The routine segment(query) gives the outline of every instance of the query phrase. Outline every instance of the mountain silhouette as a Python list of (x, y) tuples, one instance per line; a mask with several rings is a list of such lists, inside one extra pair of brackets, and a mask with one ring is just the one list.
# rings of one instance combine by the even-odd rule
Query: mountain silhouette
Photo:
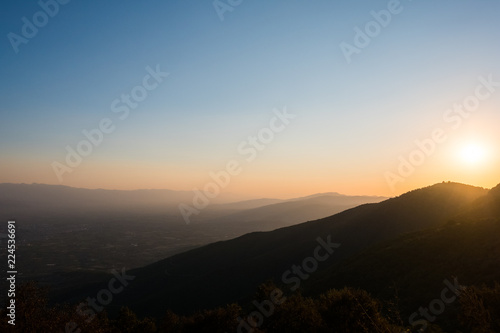
[[(340, 244), (327, 261), (319, 263), (316, 274), (336, 268), (345, 260), (375, 244), (395, 238), (404, 234), (442, 226), (452, 218), (469, 210), (472, 204), (478, 204), (478, 199), (487, 196), (489, 190), (456, 183), (441, 183), (429, 187), (409, 192), (403, 195), (379, 203), (362, 205), (326, 218), (268, 232), (250, 233), (232, 240), (212, 244), (167, 258), (158, 262), (129, 272), (136, 279), (128, 287), (113, 300), (112, 309), (127, 305), (140, 314), (152, 314), (161, 315), (167, 308), (182, 313), (190, 313), (197, 310), (215, 307), (237, 301), (244, 302), (251, 300), (252, 295), (258, 285), (271, 278), (281, 283), (282, 275), (293, 265), (300, 265), (304, 259), (310, 257), (318, 244), (318, 237)], [(59, 294), (60, 299), (76, 301), (81, 299), (105, 286), (104, 283), (86, 285), (63, 297)]]
[[(443, 281), (457, 279), (462, 286), (481, 285), (492, 286), (500, 280), (500, 271), (498, 264), (500, 253), (500, 186), (497, 186), (486, 195), (470, 203), (465, 211), (451, 217), (441, 225), (403, 235), (374, 245), (346, 260), (339, 266), (331, 267), (316, 274), (303, 284), (306, 294), (317, 295), (331, 288), (341, 288), (347, 286), (364, 289), (380, 300), (391, 301), (397, 296), (403, 317), (406, 318), (421, 305), (427, 304), (438, 296), (443, 288)], [(453, 311), (448, 311), (438, 319), (453, 328)]]

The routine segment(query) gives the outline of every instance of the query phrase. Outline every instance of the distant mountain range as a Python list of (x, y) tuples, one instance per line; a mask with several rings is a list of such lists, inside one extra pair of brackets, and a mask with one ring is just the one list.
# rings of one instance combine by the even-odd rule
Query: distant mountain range
[[(188, 191), (158, 190), (154, 189), (146, 190), (120, 190), (86, 189), (57, 185), (35, 184), (23, 184), (1, 183), (0, 188), (0, 205), (3, 214), (22, 214), (22, 216), (40, 212), (57, 215), (72, 214), (79, 212), (88, 212), (95, 213), (99, 212), (132, 211), (152, 212), (174, 214), (178, 213), (177, 205), (181, 202), (192, 200), (193, 193)], [(233, 195), (222, 194), (213, 202), (218, 203), (227, 203), (241, 198)]]
[[(327, 193), (286, 200), (268, 198), (238, 201), (241, 197), (228, 194), (222, 195), (192, 220), (191, 226), (187, 226), (178, 209), (178, 203), (192, 200), (193, 192), (165, 190), (142, 190), (128, 191), (74, 188), (65, 186), (37, 184), (0, 184), (0, 220), (14, 219), (18, 221), (18, 246), (24, 248), (19, 264), (23, 279), (42, 279), (50, 284), (59, 284), (66, 279), (60, 275), (76, 271), (83, 277), (82, 270), (94, 273), (108, 272), (112, 267), (140, 267), (179, 253), (217, 241), (231, 239), (254, 231), (267, 231), (330, 215), (364, 203), (382, 201), (383, 197), (363, 197), (347, 196), (336, 193)], [(6, 233), (5, 226), (0, 225), (0, 233)], [(0, 245), (5, 241), (0, 236)]]
[[(179, 203), (189, 203), (193, 198), (193, 192), (187, 191), (159, 190), (119, 190), (85, 189), (56, 185), (34, 184), (20, 184), (2, 183), (0, 187), (0, 218), (5, 219), (14, 217), (26, 219), (28, 223), (38, 216), (74, 216), (78, 214), (86, 214), (91, 215), (108, 213), (162, 215), (166, 216), (178, 223), (182, 221), (180, 212), (178, 207)], [(328, 216), (341, 211), (365, 203), (379, 202), (388, 198), (373, 196), (347, 196), (332, 192), (285, 200), (268, 198), (239, 201), (242, 195), (222, 194), (213, 200), (211, 204), (197, 216), (193, 216), (194, 223), (204, 221), (221, 223), (230, 222), (254, 222), (268, 230), (322, 217)]]
[[(455, 183), (442, 183), (410, 192), (379, 203), (364, 204), (329, 217), (268, 232), (254, 232), (228, 241), (218, 242), (164, 259), (155, 263), (129, 272), (136, 277), (123, 293), (117, 295), (109, 309), (127, 305), (140, 314), (160, 315), (168, 309), (183, 313), (189, 313), (234, 302), (249, 302), (258, 285), (271, 278), (290, 290), (287, 280), (283, 282), (283, 274), (294, 265), (300, 265), (304, 259), (312, 256), (320, 238), (340, 245), (327, 261), (318, 263), (317, 271), (304, 279), (300, 289), (312, 294), (322, 292), (327, 288), (347, 285), (363, 286), (387, 296), (389, 285), (394, 281), (399, 282), (398, 288), (404, 289), (409, 310), (415, 305), (416, 295), (408, 291), (404, 279), (412, 277), (399, 272), (411, 262), (414, 266), (406, 273), (424, 277), (430, 264), (439, 266), (443, 256), (460, 268), (460, 257), (464, 251), (446, 253), (447, 248), (460, 248), (458, 242), (473, 234), (477, 236), (476, 242), (481, 242), (483, 237), (489, 237), (488, 244), (491, 253), (497, 253), (499, 246), (490, 233), (498, 227), (500, 212), (499, 187), (491, 190)], [(89, 284), (59, 295), (60, 299), (77, 301), (103, 288), (107, 279), (102, 279), (103, 283)], [(482, 274), (475, 282), (487, 282), (498, 276), (498, 265), (483, 267)], [(443, 265), (442, 270), (435, 274), (435, 285), (456, 271), (443, 269), (450, 266)], [(420, 261), (412, 260), (411, 253), (425, 253), (427, 262), (419, 254)], [(480, 245), (469, 240), (467, 247), (472, 250)], [(491, 228), (484, 224), (484, 229), (472, 227), (490, 222)], [(453, 235), (453, 230), (462, 230), (461, 234)], [(440, 237), (436, 230), (445, 230)], [(425, 278), (416, 284), (425, 284)], [(385, 276), (386, 270), (393, 270)], [(476, 233), (468, 234), (473, 229)]]
[[(245, 202), (248, 204), (255, 204), (255, 208), (249, 208), (231, 213), (227, 211), (210, 211), (200, 217), (208, 218), (210, 213), (215, 215), (209, 222), (224, 223), (230, 223), (251, 224), (265, 226), (272, 226), (272, 228), (277, 228), (291, 225), (306, 221), (315, 220), (323, 217), (330, 216), (343, 211), (363, 204), (380, 202), (387, 199), (386, 197), (372, 196), (348, 196), (335, 193), (325, 193), (305, 197), (283, 200), (273, 203), (274, 199), (264, 199), (258, 202), (267, 204), (259, 206), (256, 205), (257, 201)], [(241, 206), (245, 203), (239, 203), (222, 205), (218, 208), (227, 208)], [(272, 230), (267, 228), (259, 230)]]

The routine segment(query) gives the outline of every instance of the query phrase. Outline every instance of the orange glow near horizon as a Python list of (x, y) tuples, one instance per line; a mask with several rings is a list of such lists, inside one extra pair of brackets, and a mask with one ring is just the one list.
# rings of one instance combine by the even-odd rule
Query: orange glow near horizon
[[(262, 197), (286, 199), (327, 192), (336, 192), (348, 195), (373, 195), (393, 197), (411, 190), (446, 181), (453, 181), (488, 188), (496, 186), (500, 181), (498, 174), (500, 161), (490, 158), (489, 163), (482, 165), (478, 163), (474, 165), (459, 164), (455, 155), (455, 160), (451, 163), (438, 158), (430, 160), (413, 175), (397, 186), (396, 192), (391, 191), (382, 177), (382, 172), (371, 172), (367, 174), (357, 174), (344, 170), (346, 172), (331, 171), (327, 168), (317, 169), (315, 175), (310, 177), (296, 170), (265, 172), (265, 168), (249, 167), (239, 175), (231, 177), (230, 184), (220, 191), (226, 193), (231, 193), (250, 198), (258, 198)], [(50, 169), (46, 168), (44, 173), (34, 173), (33, 161), (26, 161), (15, 163), (1, 163), (3, 171), (0, 182), (27, 183), (41, 183), (86, 188), (98, 188), (123, 190), (146, 189), (164, 189), (190, 191), (196, 188), (202, 189), (207, 183), (212, 182), (208, 172), (200, 172), (198, 168), (177, 167), (136, 163), (89, 163), (80, 167), (67, 177), (63, 183), (58, 183)], [(477, 154), (473, 151), (473, 158)]]
[[(398, 163), (398, 153), (393, 151), (374, 152), (369, 156), (357, 156), (353, 151), (339, 159), (338, 155), (306, 155), (299, 159), (292, 154), (288, 155), (277, 150), (266, 152), (249, 164), (243, 158), (231, 157), (238, 161), (242, 171), (237, 175), (231, 176), (229, 184), (221, 189), (221, 193), (235, 194), (239, 197), (254, 198), (278, 198), (287, 199), (327, 192), (336, 192), (347, 195), (370, 195), (391, 197), (403, 194), (408, 191), (446, 181), (457, 182), (491, 189), (500, 182), (500, 159), (498, 155), (498, 135), (494, 130), (484, 131), (481, 135), (456, 132), (447, 141), (436, 147), (435, 152), (426, 157), (425, 162), (415, 167), (414, 171), (395, 186), (393, 191), (382, 176), (388, 171), (397, 173)], [(165, 189), (181, 191), (190, 191), (195, 188), (203, 189), (206, 184), (213, 181), (209, 174), (213, 172), (221, 172), (230, 158), (221, 163), (179, 163), (130, 159), (108, 159), (100, 157), (88, 159), (72, 172), (65, 175), (63, 183), (59, 183), (50, 165), (51, 161), (38, 156), (33, 156), (0, 161), (0, 182), (21, 183), (39, 183), (86, 188), (98, 188), (123, 190), (146, 189)], [(400, 155), (408, 159), (410, 149)], [(482, 123), (484, 129), (491, 127)]]

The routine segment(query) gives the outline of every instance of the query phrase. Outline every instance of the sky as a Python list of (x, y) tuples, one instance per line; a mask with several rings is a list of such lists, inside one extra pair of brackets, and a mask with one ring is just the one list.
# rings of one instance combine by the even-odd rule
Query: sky
[(323, 192), (392, 196), (443, 181), (454, 181), (490, 188), (500, 183), (500, 82), (500, 2), (492, 0), (310, 1), (303, 0), (139, 1), (41, 1), (6, 1), (1, 4), (0, 83), (0, 182), (58, 184), (83, 188), (203, 190), (219, 186), (217, 191), (243, 194), (253, 197), (287, 198)]

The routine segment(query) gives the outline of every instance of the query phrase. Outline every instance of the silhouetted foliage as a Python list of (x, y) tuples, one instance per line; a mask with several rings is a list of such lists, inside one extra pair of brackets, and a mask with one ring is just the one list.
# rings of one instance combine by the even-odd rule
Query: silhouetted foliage
[(287, 298), (284, 303), (277, 305), (273, 314), (268, 318), (266, 318), (267, 324), (263, 326), (266, 332), (275, 332), (279, 333), (294, 332), (309, 332), (313, 333), (321, 331), (323, 324), (323, 320), (313, 300), (298, 294)]
[(473, 286), (468, 288), (462, 292), (459, 299), (460, 299), (461, 310), (460, 317), (461, 322), (474, 333), (481, 333), (500, 332), (500, 284), (497, 283), (492, 289), (484, 286), (480, 287)]
[[(206, 333), (244, 332), (261, 333), (293, 333), (298, 332), (318, 333), (341, 332), (345, 333), (382, 332), (386, 333), (415, 332), (410, 328), (405, 329), (394, 324), (383, 314), (381, 303), (372, 297), (364, 290), (349, 288), (338, 290), (330, 290), (315, 299), (303, 296), (299, 293), (283, 296), (281, 303), (270, 306), (265, 297), (277, 287), (271, 283), (262, 284), (258, 289), (255, 300), (245, 313), (238, 304), (201, 311), (189, 316), (180, 316), (167, 310), (158, 329), (153, 318), (139, 319), (135, 313), (124, 306), (114, 320), (108, 319), (105, 310), (92, 317), (84, 317), (76, 311), (77, 306), (49, 306), (47, 302), (46, 291), (34, 283), (20, 284), (16, 295), (16, 326), (9, 325), (5, 319), (0, 322), (0, 332), (46, 333), (44, 332), (105, 333)], [(463, 325), (462, 332), (481, 333), (500, 332), (500, 285), (496, 284), (493, 288), (471, 286), (462, 292), (459, 299), (460, 311), (457, 321)], [(444, 332), (437, 324), (429, 323), (426, 333), (437, 333)], [(245, 320), (250, 329), (238, 327), (241, 320)], [(252, 322), (251, 318), (259, 311), (261, 320)], [(6, 317), (6, 309), (0, 309), (0, 316)]]
[(190, 317), (184, 319), (184, 323), (182, 332), (191, 333), (213, 333), (236, 332), (237, 326), (237, 319), (241, 314), (241, 307), (235, 303), (222, 308), (220, 307), (216, 309), (199, 312)]
[(386, 319), (381, 315), (379, 302), (374, 299), (365, 291), (348, 288), (340, 290), (331, 290), (319, 297), (318, 304), (319, 310), (325, 321), (326, 327), (333, 327), (342, 332), (348, 333), (369, 332), (390, 332), (392, 328)]
[(160, 326), (160, 331), (175, 333), (182, 332), (183, 324), (182, 318), (170, 310), (167, 310), (167, 311), (164, 317)]
[(127, 307), (122, 307), (120, 311), (114, 326), (122, 333), (132, 333), (137, 332), (152, 333), (156, 332), (156, 326), (153, 320), (149, 318), (139, 320), (134, 312), (133, 312)]

